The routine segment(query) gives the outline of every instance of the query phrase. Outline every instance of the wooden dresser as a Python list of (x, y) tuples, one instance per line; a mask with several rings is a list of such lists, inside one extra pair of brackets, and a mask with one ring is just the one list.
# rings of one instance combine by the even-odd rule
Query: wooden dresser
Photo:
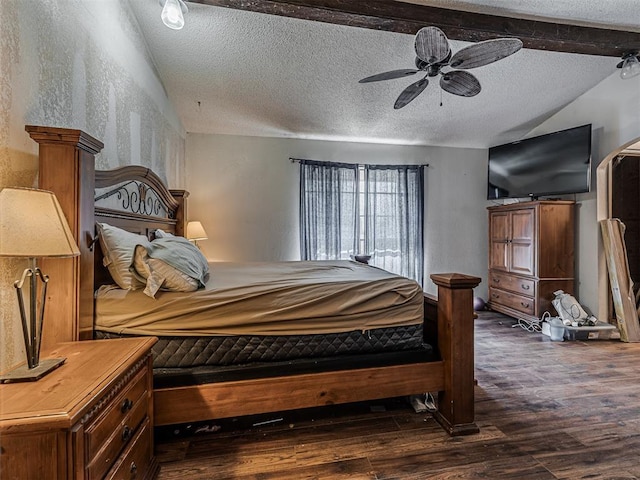
[(148, 479), (156, 477), (159, 468), (153, 452), (153, 399), (150, 349), (157, 340), (154, 336), (126, 339), (72, 342), (60, 344), (52, 350), (43, 353), (42, 357), (66, 357), (66, 363), (36, 382), (0, 384), (0, 475), (3, 480), (16, 479)]
[(523, 318), (529, 320), (540, 318), (546, 310), (552, 315), (556, 315), (551, 302), (554, 297), (553, 292), (559, 289), (574, 295), (574, 257), (575, 203), (570, 201), (531, 201), (507, 205), (489, 207), (489, 308), (516, 318)]

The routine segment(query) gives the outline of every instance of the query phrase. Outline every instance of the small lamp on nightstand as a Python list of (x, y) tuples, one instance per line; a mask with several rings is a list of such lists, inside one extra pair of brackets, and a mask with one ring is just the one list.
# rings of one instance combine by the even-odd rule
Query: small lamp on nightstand
[(193, 241), (197, 247), (197, 240), (204, 240), (208, 239), (207, 234), (202, 225), (200, 221), (192, 221), (187, 223), (187, 232), (186, 237), (189, 241)]
[[(45, 257), (72, 257), (80, 254), (61, 207), (53, 193), (48, 191), (24, 188), (5, 188), (0, 191), (0, 257), (22, 257), (29, 258), (29, 267), (24, 270), (21, 278), (14, 283), (18, 300), (27, 359), (27, 363), (0, 376), (0, 382), (35, 381), (63, 363), (66, 359), (62, 358), (40, 360), (40, 353), (47, 286), (50, 278), (40, 270), (36, 263), (36, 258)], [(28, 277), (29, 292), (28, 317), (25, 306), (23, 287)], [(39, 289), (38, 278), (42, 284)]]

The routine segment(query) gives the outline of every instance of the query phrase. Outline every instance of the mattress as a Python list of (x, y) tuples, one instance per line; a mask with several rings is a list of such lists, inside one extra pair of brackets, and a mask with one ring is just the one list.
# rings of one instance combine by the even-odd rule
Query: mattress
[[(160, 337), (153, 348), (154, 368), (176, 368), (200, 366), (221, 366), (323, 357), (419, 349), (423, 347), (422, 325), (407, 326), (377, 329), (365, 332), (357, 331), (327, 334), (275, 336), (222, 336), (200, 337)], [(123, 335), (100, 331), (96, 331), (96, 338), (118, 338)]]
[(204, 288), (193, 292), (159, 292), (154, 299), (144, 294), (142, 290), (124, 290), (111, 286), (101, 286), (96, 295), (96, 330), (120, 334), (151, 335), (166, 337), (311, 335), (353, 332), (366, 332), (377, 329), (421, 324), (423, 319), (423, 292), (418, 283), (375, 267), (352, 261), (313, 261), (308, 262), (231, 263), (219, 262), (210, 264), (210, 277)]
[[(297, 373), (304, 373), (351, 368), (362, 368), (392, 364), (431, 361), (434, 354), (432, 347), (423, 341), (422, 324), (376, 329), (365, 332), (360, 331), (326, 334), (271, 336), (258, 336), (160, 337), (152, 349), (155, 387), (188, 385), (200, 383), (280, 376)], [(119, 338), (127, 335), (96, 331), (96, 338)]]

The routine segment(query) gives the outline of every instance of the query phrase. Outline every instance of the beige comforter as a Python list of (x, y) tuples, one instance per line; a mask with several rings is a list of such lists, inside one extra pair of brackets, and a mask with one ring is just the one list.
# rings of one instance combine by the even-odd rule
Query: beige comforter
[(168, 336), (235, 335), (251, 334), (260, 335), (311, 334), (353, 331), (421, 323), (423, 319), (423, 293), (418, 283), (374, 267), (351, 261), (314, 261), (310, 262), (237, 263), (210, 263), (210, 280), (205, 288), (191, 293), (169, 292), (158, 292), (155, 299), (148, 297), (140, 290), (124, 290), (110, 286), (100, 288), (96, 295), (96, 330), (129, 334)]

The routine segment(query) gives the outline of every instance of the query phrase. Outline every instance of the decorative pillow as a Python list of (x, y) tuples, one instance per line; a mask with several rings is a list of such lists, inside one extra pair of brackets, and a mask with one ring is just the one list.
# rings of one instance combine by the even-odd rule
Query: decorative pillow
[(129, 232), (117, 227), (104, 223), (97, 223), (99, 240), (103, 254), (103, 264), (109, 271), (114, 281), (123, 289), (137, 289), (146, 285), (131, 274), (130, 267), (133, 260), (134, 252), (136, 245), (146, 245), (150, 244), (146, 236)]
[(183, 237), (173, 236), (172, 237), (158, 238), (146, 245), (147, 254), (150, 258), (161, 260), (186, 275), (198, 281), (199, 286), (205, 286), (209, 272), (209, 266), (207, 260), (199, 249), (193, 244)]
[(145, 280), (146, 286), (143, 292), (154, 299), (158, 290), (163, 290), (185, 292), (194, 291), (199, 288), (199, 282), (163, 261), (149, 257), (146, 247), (142, 245), (138, 245), (135, 249), (133, 265), (134, 274)]

